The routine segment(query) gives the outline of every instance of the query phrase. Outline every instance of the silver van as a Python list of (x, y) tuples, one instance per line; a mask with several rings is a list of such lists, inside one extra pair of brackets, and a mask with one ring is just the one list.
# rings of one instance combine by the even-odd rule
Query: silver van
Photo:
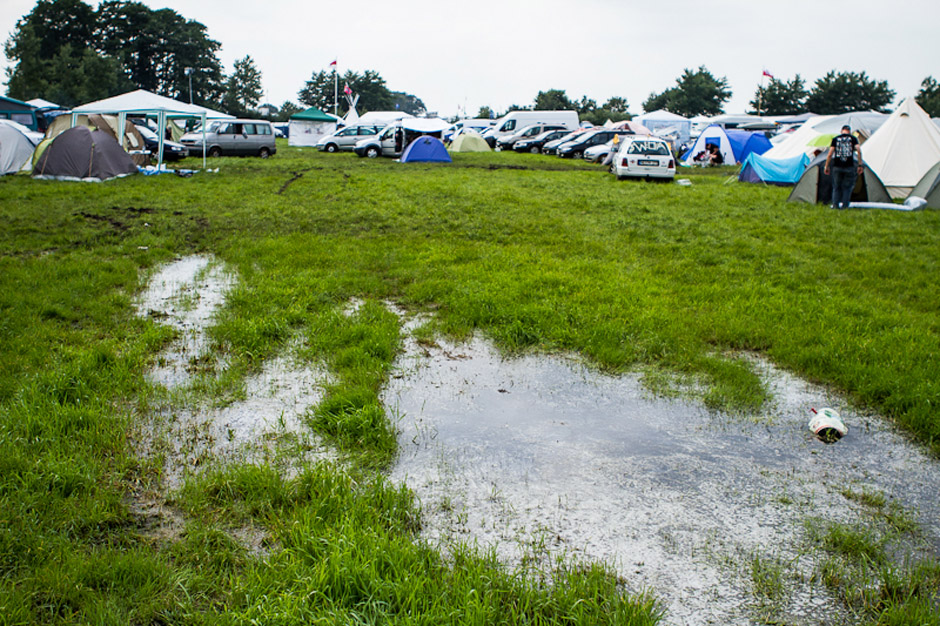
[[(232, 120), (219, 120), (208, 122), (205, 138), (206, 142), (206, 154), (211, 157), (226, 156), (258, 156), (266, 158), (276, 153), (275, 134), (271, 123), (265, 120), (236, 119)], [(201, 155), (203, 148), (203, 133), (200, 129), (182, 136), (181, 141), (189, 150), (191, 155)]]
[(383, 127), (382, 125), (353, 125), (339, 130), (332, 134), (324, 137), (319, 140), (316, 146), (319, 151), (325, 151), (331, 153), (341, 150), (345, 150), (349, 151), (353, 150), (357, 142), (368, 137), (375, 137)]

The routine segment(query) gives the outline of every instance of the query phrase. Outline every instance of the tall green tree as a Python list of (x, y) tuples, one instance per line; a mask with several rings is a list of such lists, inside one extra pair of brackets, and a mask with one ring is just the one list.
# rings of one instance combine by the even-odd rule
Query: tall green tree
[(262, 74), (256, 67), (250, 55), (234, 62), (234, 70), (231, 76), (227, 79), (223, 104), (224, 108), (231, 114), (241, 117), (247, 116), (254, 111), (263, 96), (262, 79)]
[(425, 105), (421, 99), (413, 95), (404, 92), (392, 91), (390, 93), (392, 97), (394, 110), (399, 110), (412, 115), (418, 116), (426, 114), (427, 110)]
[(569, 99), (564, 90), (554, 89), (550, 89), (546, 91), (539, 91), (535, 99), (534, 106), (534, 110), (544, 110), (548, 111), (561, 110), (572, 110), (576, 109), (576, 105)]
[(805, 104), (808, 94), (803, 80), (798, 73), (793, 79), (786, 81), (771, 78), (769, 84), (765, 87), (758, 87), (754, 97), (750, 104), (754, 111), (766, 115), (794, 115), (806, 112)]
[[(367, 70), (362, 74), (349, 70), (338, 78), (338, 114), (344, 114), (348, 109), (348, 105), (342, 96), (344, 88), (347, 84), (352, 91), (360, 96), (357, 109), (360, 113), (379, 110), (391, 110), (394, 106), (395, 98), (386, 86), (385, 81), (375, 70)], [(298, 93), (298, 98), (301, 103), (332, 113), (334, 104), (334, 73), (322, 70), (313, 74)]]
[(877, 81), (868, 77), (864, 71), (859, 73), (830, 71), (824, 77), (817, 79), (806, 100), (806, 109), (819, 114), (838, 114), (856, 111), (872, 110), (884, 113), (895, 97), (895, 91), (889, 88), (887, 81)]
[(220, 99), (223, 77), (217, 55), (221, 45), (207, 37), (205, 27), (166, 9), (155, 11), (138, 2), (104, 1), (97, 11), (81, 0), (39, 0), (31, 12), (19, 20), (15, 30), (5, 44), (5, 52), (12, 65), (7, 70), (8, 93), (13, 97), (24, 99), (40, 97), (68, 106), (106, 97), (137, 87), (150, 90), (173, 98), (188, 99), (189, 79), (185, 68), (192, 68), (194, 101), (211, 106)]
[(682, 75), (676, 79), (676, 85), (659, 94), (652, 94), (643, 105), (645, 111), (663, 109), (687, 117), (693, 117), (699, 115), (716, 115), (723, 112), (723, 106), (732, 96), (726, 77), (716, 78), (702, 65), (696, 70), (685, 69)]
[(920, 89), (915, 98), (916, 102), (924, 109), (926, 113), (932, 117), (940, 117), (940, 84), (931, 76), (929, 76), (922, 81)]
[(481, 106), (478, 112), (476, 117), (479, 119), (489, 119), (495, 117), (495, 112), (488, 106)]

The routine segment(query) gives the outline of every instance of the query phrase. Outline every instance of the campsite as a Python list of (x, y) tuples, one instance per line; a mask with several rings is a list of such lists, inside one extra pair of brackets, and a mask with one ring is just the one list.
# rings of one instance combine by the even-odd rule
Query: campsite
[[(787, 202), (795, 187), (738, 182), (739, 165), (678, 168), (677, 182), (617, 181), (603, 165), (539, 154), (450, 151), (449, 162), (416, 162), (324, 152), (278, 139), (277, 153), (269, 159), (189, 156), (162, 174), (83, 183), (13, 174), (0, 178), (3, 303), (0, 382), (2, 580), (0, 602), (9, 623), (300, 623), (314, 620), (419, 623), (878, 623), (937, 623), (940, 533), (936, 494), (940, 451), (937, 270), (940, 260), (940, 212), (932, 211), (834, 210), (815, 202)], [(813, 408), (838, 410), (850, 429), (840, 441), (826, 445), (807, 428)]]

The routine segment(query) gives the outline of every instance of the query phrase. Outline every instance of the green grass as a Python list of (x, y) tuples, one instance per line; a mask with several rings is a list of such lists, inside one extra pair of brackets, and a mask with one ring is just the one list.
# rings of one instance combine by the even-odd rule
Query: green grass
[[(402, 341), (397, 319), (381, 304), (386, 300), (433, 315), (421, 336), (487, 334), (504, 352), (577, 351), (608, 372), (643, 368), (656, 391), (694, 394), (714, 409), (759, 414), (769, 393), (742, 353), (759, 352), (786, 369), (844, 392), (854, 403), (884, 413), (923, 446), (940, 453), (940, 321), (937, 279), (940, 256), (940, 213), (842, 212), (785, 203), (786, 189), (724, 183), (731, 170), (682, 172), (692, 187), (619, 181), (588, 164), (517, 154), (458, 155), (450, 166), (409, 165), (284, 148), (273, 159), (210, 159), (219, 174), (127, 178), (98, 185), (36, 181), (20, 176), (0, 178), (0, 608), (5, 623), (308, 623), (312, 621), (422, 623), (656, 623), (659, 610), (648, 596), (631, 594), (602, 567), (560, 565), (547, 582), (497, 566), (492, 556), (467, 550), (447, 559), (415, 540), (419, 520), (409, 494), (384, 482), (382, 472), (396, 455), (394, 429), (377, 398)], [(170, 537), (153, 536), (129, 507), (151, 470), (131, 444), (135, 426), (150, 410), (154, 391), (144, 376), (173, 334), (156, 322), (136, 317), (132, 304), (150, 269), (179, 255), (210, 252), (239, 278), (210, 334), (219, 359), (209, 364), (199, 393), (222, 396), (236, 393), (240, 380), (301, 336), (300, 356), (325, 367), (332, 375), (323, 402), (309, 414), (309, 424), (348, 456), (349, 463), (335, 467), (313, 464), (291, 479), (252, 465), (220, 468), (187, 482), (172, 503), (185, 513), (185, 527)], [(900, 624), (924, 605), (891, 600), (935, 580), (929, 567), (921, 577), (890, 578), (881, 615)], [(824, 549), (891, 571), (891, 564), (862, 533), (857, 542), (826, 539)], [(774, 569), (759, 564), (754, 582), (775, 596)], [(259, 553), (239, 539), (244, 530), (265, 536)], [(357, 312), (343, 313), (352, 298), (365, 302)], [(224, 359), (229, 373), (213, 371)], [(861, 507), (880, 507), (861, 496)]]

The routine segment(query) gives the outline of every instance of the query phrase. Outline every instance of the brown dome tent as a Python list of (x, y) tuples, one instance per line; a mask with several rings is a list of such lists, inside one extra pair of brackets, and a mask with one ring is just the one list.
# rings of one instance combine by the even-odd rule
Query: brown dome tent
[(91, 130), (84, 126), (76, 126), (61, 133), (51, 142), (34, 165), (33, 174), (34, 178), (64, 180), (78, 180), (92, 182), (98, 182), (135, 173), (137, 168), (130, 156), (124, 151), (111, 134), (100, 130)]

